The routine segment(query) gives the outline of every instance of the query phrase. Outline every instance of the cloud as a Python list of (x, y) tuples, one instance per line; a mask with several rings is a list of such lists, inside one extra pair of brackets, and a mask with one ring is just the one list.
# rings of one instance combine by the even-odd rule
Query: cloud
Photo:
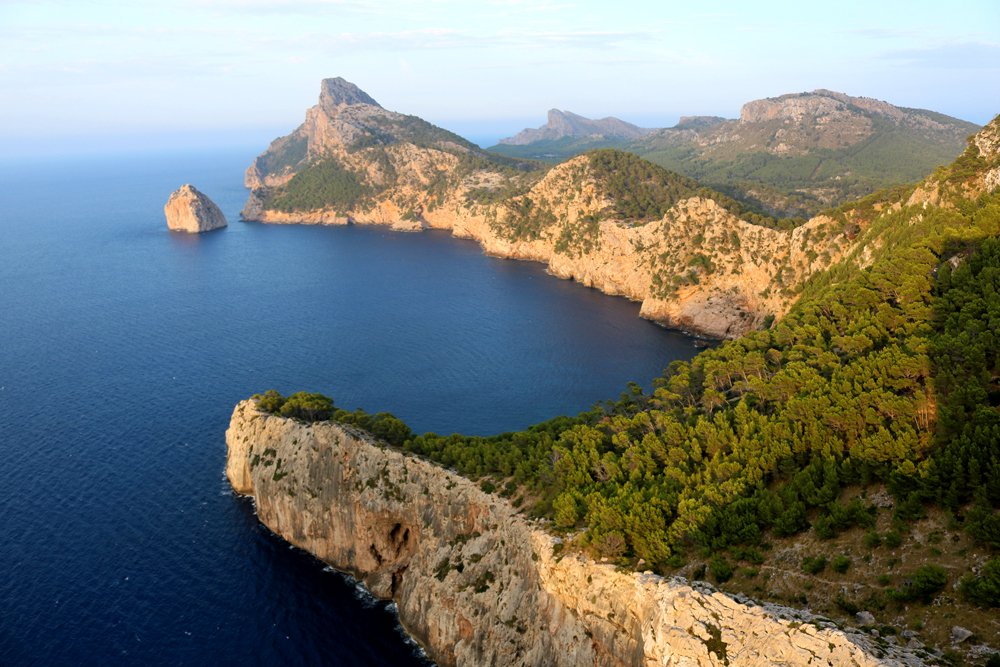
[(914, 48), (890, 50), (876, 55), (879, 59), (895, 61), (919, 67), (949, 69), (1000, 69), (1000, 44), (980, 42), (958, 42), (922, 48)]

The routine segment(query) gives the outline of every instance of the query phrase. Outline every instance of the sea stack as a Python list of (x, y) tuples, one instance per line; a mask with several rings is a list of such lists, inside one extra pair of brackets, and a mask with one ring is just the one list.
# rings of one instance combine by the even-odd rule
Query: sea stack
[(198, 233), (228, 226), (224, 215), (217, 205), (190, 184), (186, 184), (179, 189), (172, 193), (164, 209), (170, 230)]

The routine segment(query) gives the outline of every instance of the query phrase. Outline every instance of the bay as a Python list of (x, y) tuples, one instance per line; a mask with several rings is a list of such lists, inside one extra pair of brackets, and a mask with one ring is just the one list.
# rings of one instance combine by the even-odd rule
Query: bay
[[(155, 153), (0, 163), (0, 456), (5, 474), (0, 500), (0, 665), (324, 665), (421, 665), (427, 661), (400, 629), (391, 605), (373, 600), (349, 578), (282, 542), (256, 521), (252, 501), (232, 494), (224, 475), (226, 426), (235, 403), (266, 389), (330, 394), (340, 408), (392, 412), (418, 431), (489, 435), (587, 409), (598, 400), (616, 397), (630, 380), (648, 387), (671, 361), (695, 354), (691, 338), (637, 318), (639, 305), (546, 275), (543, 265), (485, 257), (477, 244), (438, 230), (408, 235), (374, 227), (274, 226), (239, 222), (238, 212), (246, 198), (241, 173), (260, 147), (224, 151)], [(193, 237), (168, 231), (162, 209), (171, 191), (189, 181), (221, 205), (230, 227)]]

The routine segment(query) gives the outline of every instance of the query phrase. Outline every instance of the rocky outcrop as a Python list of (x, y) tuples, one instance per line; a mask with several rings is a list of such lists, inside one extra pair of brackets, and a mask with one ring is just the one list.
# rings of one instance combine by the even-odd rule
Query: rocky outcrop
[(840, 630), (832, 623), (803, 612), (725, 595), (704, 584), (621, 570), (566, 549), (539, 525), (517, 514), (505, 499), (485, 493), (472, 482), (428, 462), (396, 451), (351, 428), (332, 423), (305, 424), (259, 412), (251, 400), (236, 406), (227, 434), (227, 474), (236, 492), (255, 496), (258, 518), (283, 539), (365, 582), (372, 594), (397, 602), (401, 623), (440, 665), (652, 666), (657, 665), (719, 666), (810, 665), (862, 666), (923, 664), (905, 649), (886, 645), (875, 648), (875, 640), (857, 632)]
[[(366, 210), (352, 211), (348, 215), (332, 210), (287, 213), (264, 209), (257, 195), (252, 195), (243, 211), (243, 218), (275, 223), (338, 224), (382, 224), (409, 231), (431, 228), (451, 230), (456, 237), (477, 240), (487, 254), (498, 257), (545, 262), (550, 274), (642, 303), (641, 316), (674, 328), (714, 338), (734, 339), (762, 325), (768, 316), (782, 317), (794, 301), (794, 294), (786, 289), (840, 258), (849, 245), (837, 226), (821, 215), (792, 232), (773, 230), (738, 219), (712, 200), (697, 196), (678, 202), (664, 218), (640, 226), (611, 218), (601, 220), (586, 252), (582, 248), (563, 246), (564, 232), (590, 216), (602, 214), (608, 205), (590, 174), (586, 155), (571, 159), (552, 170), (523, 197), (534, 202), (547, 202), (552, 219), (565, 221), (531, 239), (512, 238), (508, 232), (515, 214), (505, 205), (469, 205), (465, 193), (483, 182), (472, 180), (438, 201), (418, 204), (419, 218), (401, 219), (407, 208), (398, 204), (399, 199), (424, 202), (421, 186), (452, 167), (456, 159), (445, 152), (395, 145), (388, 150), (400, 182), (409, 183)], [(709, 265), (692, 266), (691, 262), (709, 252), (713, 256)], [(354, 155), (342, 155), (344, 161), (359, 159)], [(675, 286), (673, 280), (683, 276), (684, 283)]]
[(190, 184), (186, 184), (171, 194), (164, 210), (170, 230), (199, 233), (228, 226), (224, 215), (217, 205)]
[[(840, 260), (858, 237), (860, 225), (819, 215), (790, 232), (753, 225), (727, 212), (709, 196), (692, 196), (676, 202), (658, 221), (622, 219), (613, 194), (599, 184), (586, 155), (570, 159), (546, 172), (538, 164), (499, 162), (453, 134), (420, 120), (384, 109), (357, 87), (341, 79), (324, 80), (319, 104), (307, 111), (306, 121), (290, 135), (277, 140), (247, 169), (246, 184), (254, 189), (242, 213), (244, 219), (273, 223), (342, 224), (381, 224), (406, 232), (436, 227), (479, 242), (489, 255), (546, 262), (551, 274), (642, 302), (641, 316), (693, 333), (718, 338), (735, 338), (787, 313), (808, 277)], [(791, 156), (821, 147), (833, 148), (871, 134), (873, 122), (859, 107), (871, 114), (920, 116), (916, 110), (902, 110), (880, 102), (824, 90), (749, 103), (739, 121), (690, 116), (678, 127), (642, 136), (651, 149), (692, 142), (726, 152), (735, 145)], [(295, 211), (265, 204), (299, 170), (321, 161), (336, 161), (371, 193), (350, 204)], [(593, 121), (553, 110), (546, 131), (564, 133), (597, 131)], [(762, 191), (754, 196), (771, 202), (771, 192)], [(1000, 183), (999, 175), (985, 178), (988, 186)]]
[(508, 145), (526, 145), (537, 141), (554, 140), (566, 137), (600, 137), (605, 139), (628, 140), (643, 136), (654, 130), (640, 127), (613, 117), (594, 120), (566, 111), (551, 108), (548, 112), (548, 120), (546, 124), (536, 129), (528, 128), (509, 138), (502, 139), (497, 143)]

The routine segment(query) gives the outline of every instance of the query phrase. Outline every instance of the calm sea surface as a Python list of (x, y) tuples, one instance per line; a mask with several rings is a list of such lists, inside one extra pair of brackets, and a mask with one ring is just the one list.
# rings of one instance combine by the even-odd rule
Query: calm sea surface
[[(637, 318), (639, 305), (548, 276), (540, 264), (488, 258), (474, 242), (454, 239), (444, 232), (401, 234), (379, 228), (272, 226), (237, 221), (244, 199), (242, 171), (260, 148), (206, 154), (153, 154), (0, 166), (0, 665), (419, 665), (427, 662), (399, 630), (393, 607), (370, 599), (355, 583), (274, 537), (257, 522), (251, 501), (232, 494), (224, 475), (226, 428), (235, 403), (265, 389), (318, 391), (332, 396), (339, 407), (392, 412), (418, 431), (488, 435), (586, 409), (599, 400), (618, 396), (630, 379), (646, 386), (674, 359), (694, 356), (692, 339)], [(162, 209), (170, 192), (190, 181), (220, 205), (231, 224), (227, 229), (196, 236), (170, 233)]]

